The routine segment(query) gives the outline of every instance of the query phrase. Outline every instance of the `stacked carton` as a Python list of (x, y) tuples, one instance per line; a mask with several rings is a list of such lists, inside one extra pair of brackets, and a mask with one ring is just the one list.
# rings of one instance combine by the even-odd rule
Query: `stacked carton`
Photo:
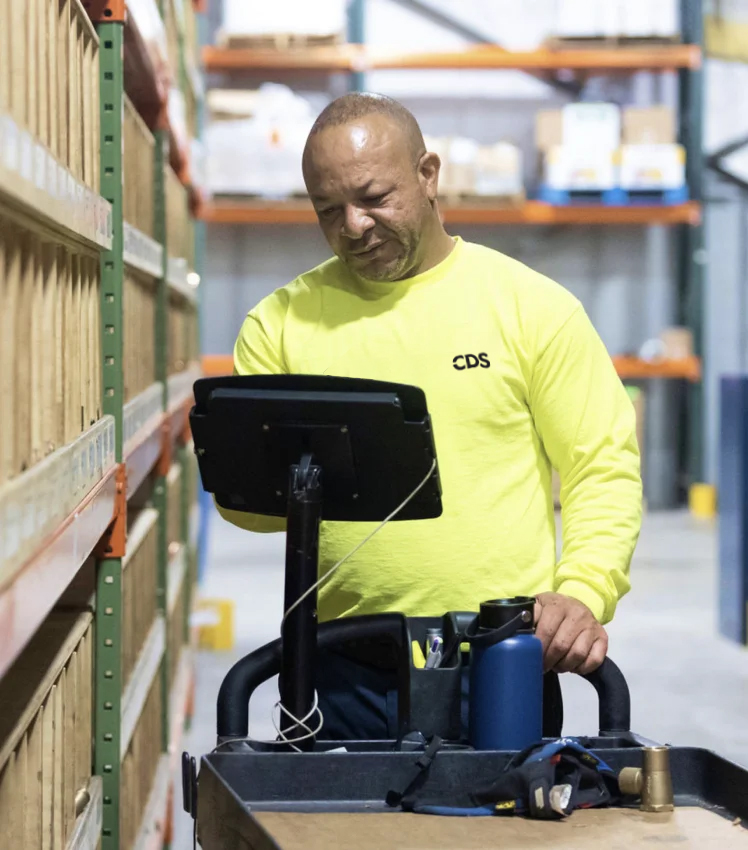
[(559, 110), (545, 110), (538, 113), (536, 121), (536, 144), (541, 156), (541, 183), (544, 190), (555, 192), (658, 192), (685, 190), (685, 149), (676, 143), (675, 117), (671, 108), (660, 106), (642, 108), (628, 107), (622, 109), (613, 103), (572, 103)]
[(678, 0), (582, 0), (557, 0), (553, 33), (559, 39), (599, 39), (604, 38), (663, 39), (673, 39), (678, 35), (679, 27)]
[(441, 161), (439, 192), (442, 197), (454, 199), (470, 197), (500, 198), (519, 202), (524, 196), (522, 151), (515, 145), (504, 141), (488, 144), (480, 144), (474, 139), (463, 137), (430, 137), (425, 138), (427, 150), (438, 154)]

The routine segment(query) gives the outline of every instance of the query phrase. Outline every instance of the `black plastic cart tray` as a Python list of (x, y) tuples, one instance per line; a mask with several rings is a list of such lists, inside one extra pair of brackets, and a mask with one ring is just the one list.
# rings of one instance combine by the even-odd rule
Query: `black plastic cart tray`
[[(672, 814), (647, 815), (635, 808), (574, 812), (566, 822), (539, 822), (517, 817), (453, 818), (406, 814), (386, 808), (384, 800), (388, 791), (408, 783), (417, 754), (411, 752), (295, 753), (216, 753), (202, 757), (198, 799), (199, 839), (204, 850), (298, 850), (374, 850), (463, 850), (491, 848), (552, 846), (558, 848), (676, 846), (680, 848), (748, 847), (748, 830), (743, 828), (748, 818), (748, 771), (705, 749), (673, 747), (669, 750), (676, 809)], [(437, 756), (423, 790), (458, 788), (497, 776), (513, 753), (503, 752), (445, 751)], [(638, 747), (607, 749), (595, 749), (614, 770), (642, 764), (642, 750)]]

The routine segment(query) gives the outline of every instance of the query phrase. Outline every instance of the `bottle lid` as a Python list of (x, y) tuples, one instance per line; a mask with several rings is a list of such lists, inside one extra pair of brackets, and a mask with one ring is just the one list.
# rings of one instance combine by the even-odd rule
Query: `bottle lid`
[(505, 625), (519, 615), (523, 615), (526, 624), (520, 631), (533, 631), (534, 617), (535, 597), (519, 596), (510, 598), (490, 600), (480, 603), (479, 624), (480, 628), (492, 630), (500, 628)]

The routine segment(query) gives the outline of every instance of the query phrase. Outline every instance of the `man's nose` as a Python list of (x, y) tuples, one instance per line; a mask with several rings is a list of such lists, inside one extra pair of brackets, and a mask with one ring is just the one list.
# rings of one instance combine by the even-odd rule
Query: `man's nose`
[(353, 205), (346, 206), (343, 227), (343, 235), (352, 240), (359, 239), (370, 229), (374, 226), (374, 221), (365, 209)]

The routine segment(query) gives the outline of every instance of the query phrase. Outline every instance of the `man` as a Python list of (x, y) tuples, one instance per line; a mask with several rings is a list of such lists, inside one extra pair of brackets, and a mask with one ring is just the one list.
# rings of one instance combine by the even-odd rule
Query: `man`
[[(498, 252), (446, 234), (436, 205), (440, 158), (427, 151), (415, 118), (397, 102), (379, 95), (349, 94), (331, 103), (320, 115), (309, 135), (303, 158), (304, 179), (322, 230), (336, 256), (263, 300), (247, 315), (234, 349), (236, 373), (309, 373), (391, 380), (422, 387), (432, 415), (443, 493), (444, 513), (438, 520), (390, 523), (320, 588), (319, 620), (396, 610), (411, 616), (437, 616), (449, 610), (477, 610), (481, 600), (518, 595), (536, 595), (536, 623), (547, 671), (589, 673), (604, 661), (608, 642), (603, 624), (612, 619), (618, 599), (629, 590), (629, 566), (641, 522), (641, 486), (634, 411), (602, 343), (578, 301), (557, 284)], [(319, 690), (327, 737), (392, 737), (394, 711), (392, 670), (368, 657), (328, 654), (320, 667)], [(370, 529), (359, 524), (323, 523), (320, 541), (320, 573), (349, 552)], [(560, 471), (564, 550), (557, 561), (550, 469)], [(228, 520), (254, 530), (280, 530), (279, 522), (222, 510)]]

